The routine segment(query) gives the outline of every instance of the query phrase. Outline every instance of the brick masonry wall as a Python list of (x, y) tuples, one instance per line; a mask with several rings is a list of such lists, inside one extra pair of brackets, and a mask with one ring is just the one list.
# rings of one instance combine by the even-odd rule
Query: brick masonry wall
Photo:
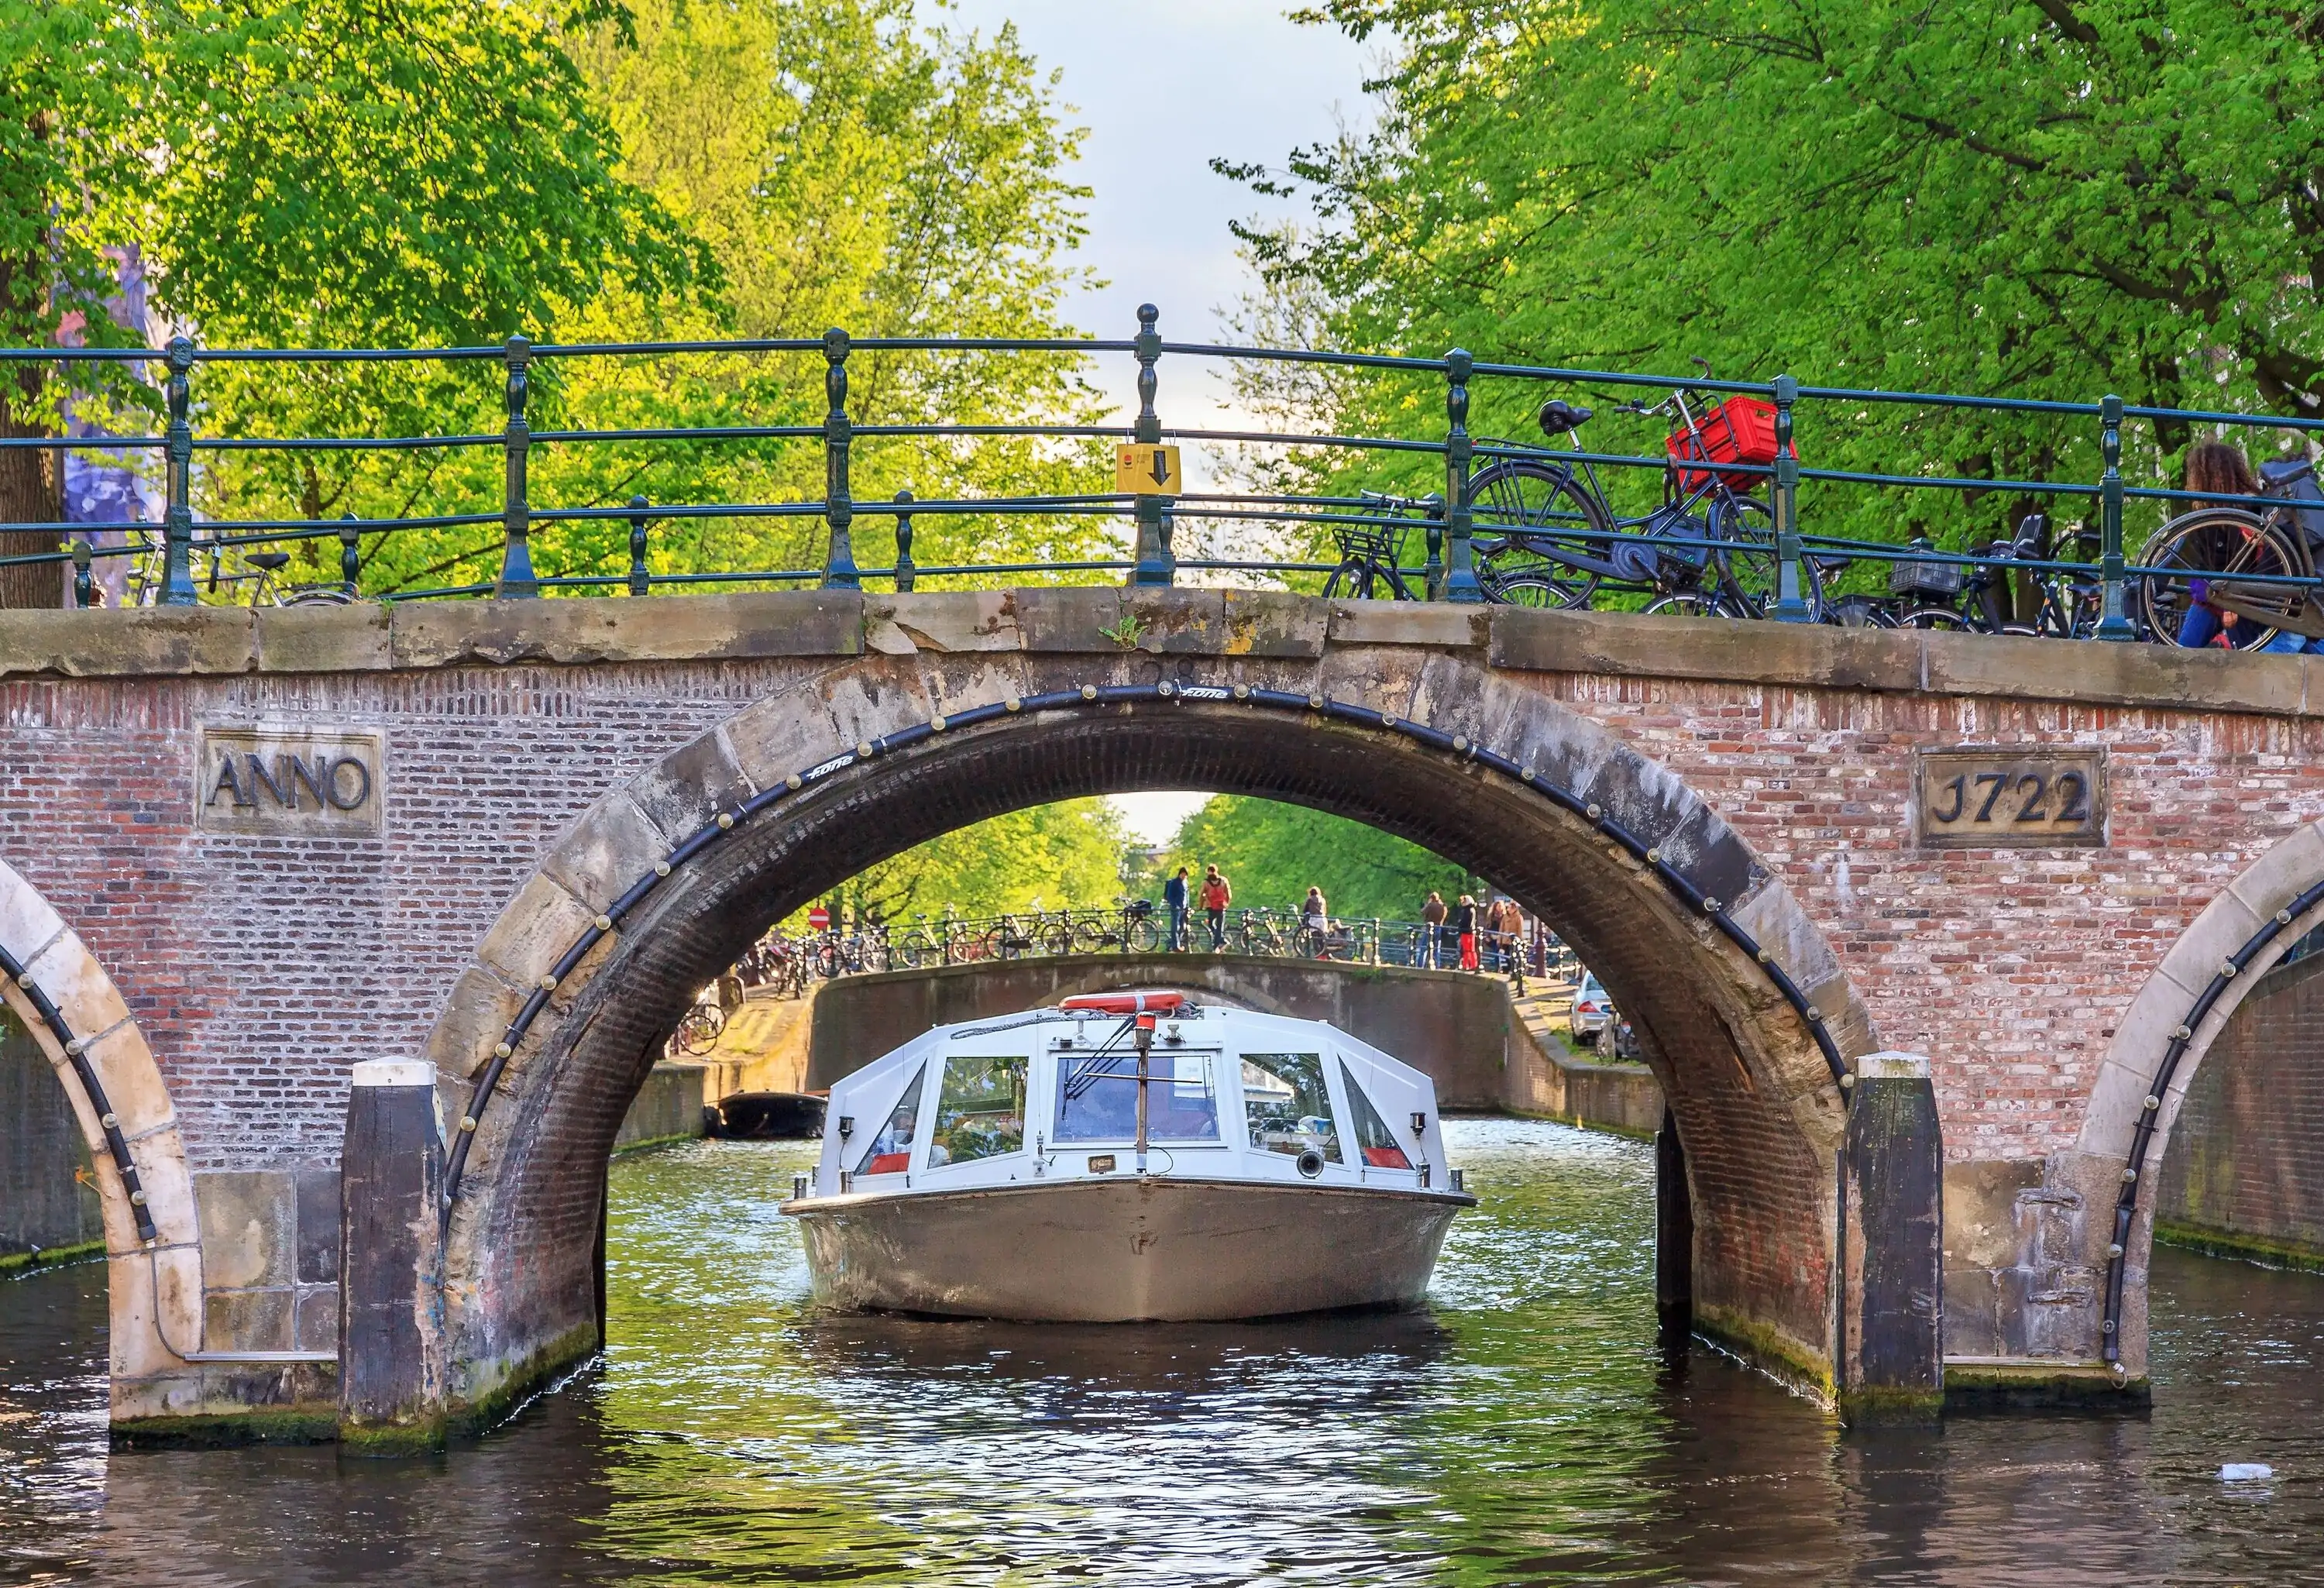
[[(0, 850), (77, 927), (122, 988), (172, 1085), (196, 1168), (325, 1165), (335, 1159), (346, 1068), (359, 1059), (416, 1053), (454, 977), (545, 848), (592, 800), (717, 722), (824, 664), (768, 660), (137, 680), (20, 681), (1, 686)], [(1521, 675), (1675, 771), (1719, 809), (1822, 925), (1887, 1046), (1932, 1055), (1951, 1159), (2031, 1159), (2070, 1145), (2113, 1023), (2156, 960), (2200, 909), (2270, 845), (2324, 810), (2324, 728), (2308, 720), (1570, 674)], [(386, 832), (378, 838), (293, 840), (194, 830), (196, 725), (270, 722), (380, 727), (386, 734)], [(2101, 743), (2110, 753), (2111, 844), (2101, 850), (1919, 853), (1907, 848), (1912, 749), (1963, 743)]]
[(2272, 974), (2248, 994), (2209, 1051), (2189, 1090), (2166, 1155), (2158, 1196), (2158, 1215), (2174, 1235), (2307, 1264), (2324, 1265), (2324, 956), (2305, 959)]
[[(911, 636), (933, 628), (958, 651), (1007, 650), (1028, 692), (1116, 674), (1318, 688), (1563, 742), (1503, 700), (1471, 701), (1489, 656), (1503, 684), (1562, 701), (1653, 764), (1618, 767), (1591, 734), (1591, 764), (1655, 812), (1675, 810), (1657, 767), (1692, 789), (1786, 885), (1784, 949), (1804, 956), (1848, 1046), (1924, 1048), (1933, 1059), (1949, 1155), (1965, 1168), (2002, 1165), (2003, 1220), (2023, 1214), (2029, 1186), (2086, 1224), (2083, 1194), (2115, 1174), (2069, 1159), (2106, 1051), (2139, 989), (2190, 923), (2249, 865), (2324, 810), (2308, 662), (2028, 642), (1253, 599), (1250, 626), (1216, 593), (1169, 596), (1155, 650), (1130, 657), (1091, 637), (1120, 608), (1111, 592), (1082, 591), (908, 600), (878, 612), (780, 599), (513, 604), (327, 614), (27, 614), (0, 628), (0, 853), (74, 925), (126, 995), (170, 1085), (201, 1190), (205, 1248), (232, 1246), (245, 1204), (273, 1233), (210, 1278), (248, 1296), (228, 1334), (308, 1339), (302, 1315), (327, 1282), (297, 1205), (304, 1177), (331, 1172), (351, 1063), (417, 1053), (485, 931), (589, 803), (689, 747), (637, 800), (667, 836), (703, 818), (697, 768), (740, 777), (706, 729), (814, 676), (912, 694), (945, 667)], [(580, 1086), (512, 1099), (479, 1140), (504, 1140), (512, 1113), (538, 1121), (498, 1201), (558, 1251), (514, 1251), (484, 1314), (547, 1331), (579, 1290), (602, 1160), (669, 1002), (816, 866), (874, 860), (903, 828), (1089, 788), (1211, 786), (1217, 777), (1396, 822), (1551, 912), (1650, 1020), (1695, 1170), (1699, 1297), (1811, 1343), (1822, 1336), (1824, 1167), (1808, 1140), (1837, 1105), (1787, 1013), (1758, 1023), (1764, 984), (1730, 985), (1619, 864), (1516, 789), (1363, 738), (1218, 714), (1187, 721), (1167, 755), (1148, 716), (1101, 733), (993, 736), (913, 762), (910, 786), (862, 781), (853, 826), (840, 805), (743, 842), (786, 846), (763, 873), (682, 883), (668, 920), (621, 951), (629, 998), (591, 1004)], [(2110, 843), (2098, 851), (1919, 853), (1908, 847), (1914, 750), (1980, 743), (2102, 746), (2109, 755)], [(195, 756), (203, 726), (375, 730), (385, 739), (384, 828), (377, 836), (279, 837), (197, 830)], [(2072, 1329), (2021, 1330), (2027, 1349), (2086, 1358), (2095, 1337), (2088, 1272), (2037, 1279)], [(784, 705), (754, 714), (748, 730), (770, 754), (788, 742)], [(1743, 897), (1742, 856), (1722, 839), (1719, 893)], [(2310, 833), (2278, 869), (2310, 866), (2324, 842)], [(2014, 1246), (1969, 1267), (2034, 1271)], [(101, 641), (87, 656), (50, 648), (84, 632)], [(464, 1073), (480, 1025), (445, 1060)], [(1424, 669), (1446, 681), (1441, 697), (1413, 693)], [(512, 923), (501, 952), (517, 956), (529, 924)], [(1825, 981), (1826, 943), (1848, 984)]]

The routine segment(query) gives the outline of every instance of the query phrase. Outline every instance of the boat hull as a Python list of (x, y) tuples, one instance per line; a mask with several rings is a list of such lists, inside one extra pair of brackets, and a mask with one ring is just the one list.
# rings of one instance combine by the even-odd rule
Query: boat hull
[(1452, 1216), (1475, 1200), (1462, 1193), (1126, 1177), (945, 1191), (851, 1196), (790, 1202), (783, 1210), (799, 1220), (817, 1301), (839, 1308), (1055, 1322), (1187, 1321), (1247, 1319), (1342, 1308), (1410, 1306), (1421, 1302)]

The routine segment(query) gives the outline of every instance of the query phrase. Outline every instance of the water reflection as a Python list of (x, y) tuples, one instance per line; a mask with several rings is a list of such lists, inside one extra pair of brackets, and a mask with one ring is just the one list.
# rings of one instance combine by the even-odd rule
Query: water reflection
[[(1486, 1204), (1454, 1227), (1430, 1312), (1240, 1325), (1052, 1328), (816, 1316), (796, 1240), (772, 1209), (806, 1150), (779, 1144), (703, 1144), (617, 1165), (610, 1279), (614, 1343), (604, 1364), (482, 1443), (432, 1463), (341, 1463), (329, 1449), (107, 1454), (103, 1442), (103, 1270), (91, 1266), (0, 1285), (0, 1581), (214, 1583), (666, 1582), (1661, 1583), (2294, 1582), (2310, 1577), (2324, 1465), (2324, 1280), (2159, 1252), (2153, 1417), (1956, 1418), (1942, 1430), (1840, 1431), (1817, 1408), (1710, 1351), (1659, 1349), (1651, 1299), (1650, 1161), (1640, 1147), (1545, 1125), (1475, 1122), (1454, 1126), (1454, 1148)], [(2270, 1462), (2271, 1485), (2221, 1484), (2224, 1461)]]

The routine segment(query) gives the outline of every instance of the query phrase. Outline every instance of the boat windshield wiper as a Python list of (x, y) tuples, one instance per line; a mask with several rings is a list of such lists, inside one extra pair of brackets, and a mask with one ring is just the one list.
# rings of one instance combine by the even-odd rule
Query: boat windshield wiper
[[(1065, 1090), (1067, 1100), (1076, 1100), (1084, 1096), (1099, 1078), (1129, 1078), (1134, 1076), (1134, 1072), (1114, 1071), (1110, 1065), (1102, 1069), (1085, 1061), (1076, 1071)], [(1135, 1016), (1124, 1017), (1120, 1026), (1096, 1048), (1088, 1053), (1088, 1060), (1106, 1057), (1115, 1053), (1117, 1044), (1130, 1031), (1135, 1023)]]

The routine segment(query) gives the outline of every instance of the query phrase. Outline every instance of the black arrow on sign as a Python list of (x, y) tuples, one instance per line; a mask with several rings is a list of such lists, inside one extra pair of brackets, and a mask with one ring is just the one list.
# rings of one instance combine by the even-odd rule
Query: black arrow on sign
[(1151, 477), (1157, 485), (1167, 485), (1170, 477), (1167, 451), (1158, 448), (1153, 457)]

